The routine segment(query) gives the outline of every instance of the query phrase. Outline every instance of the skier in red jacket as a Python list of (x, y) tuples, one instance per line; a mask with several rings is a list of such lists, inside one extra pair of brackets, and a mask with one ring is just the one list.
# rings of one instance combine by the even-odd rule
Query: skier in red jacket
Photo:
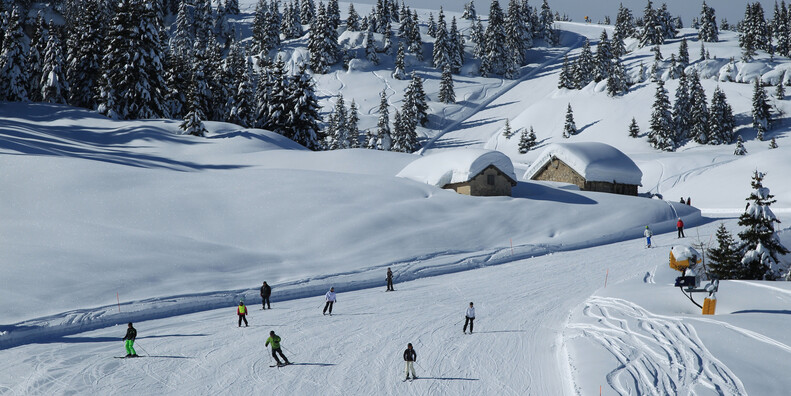
[(683, 227), (684, 229), (684, 224), (681, 218), (678, 218), (677, 224), (678, 234), (678, 238), (683, 238), (685, 237)]

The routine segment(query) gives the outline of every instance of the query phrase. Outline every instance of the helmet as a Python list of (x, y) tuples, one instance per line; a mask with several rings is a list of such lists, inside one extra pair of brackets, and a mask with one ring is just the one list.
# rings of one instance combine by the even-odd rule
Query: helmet
[(244, 305), (242, 304), (244, 303), (242, 299), (239, 303), (240, 305)]
[(650, 228), (648, 227), (650, 226), (645, 226), (646, 229)]

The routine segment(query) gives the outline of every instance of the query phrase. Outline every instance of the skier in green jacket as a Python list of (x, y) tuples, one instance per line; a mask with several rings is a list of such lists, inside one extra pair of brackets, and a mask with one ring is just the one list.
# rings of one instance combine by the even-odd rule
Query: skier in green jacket
[[(270, 337), (266, 341), (265, 346), (271, 345), (272, 349), (271, 353), (277, 363), (277, 366), (281, 366), (290, 364), (289, 360), (285, 357), (281, 349), (280, 344), (281, 338), (276, 335), (274, 331), (270, 331)], [(277, 355), (279, 353), (284, 360), (285, 364), (281, 363)]]

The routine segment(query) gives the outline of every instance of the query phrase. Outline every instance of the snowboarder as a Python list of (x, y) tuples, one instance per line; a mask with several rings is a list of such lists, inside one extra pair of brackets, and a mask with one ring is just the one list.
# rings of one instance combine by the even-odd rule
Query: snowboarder
[(683, 238), (685, 237), (684, 232), (684, 224), (681, 218), (678, 218), (677, 225), (678, 234), (678, 238)]
[(332, 308), (334, 304), (337, 300), (336, 298), (336, 294), (334, 290), (334, 287), (331, 287), (330, 291), (327, 292), (325, 296), (326, 302), (323, 311), (323, 315), (326, 315), (328, 308), (329, 310), (329, 314), (331, 317), (332, 313)]
[(469, 324), (470, 332), (471, 335), (473, 332), (473, 322), (475, 318), (475, 310), (473, 306), (473, 302), (470, 302), (469, 306), (466, 310), (465, 317), (465, 322), (463, 328), (463, 332), (466, 334), (467, 325)]
[(646, 237), (646, 247), (649, 248), (651, 247), (651, 238), (653, 234), (649, 227), (650, 226), (645, 226), (644, 236)]
[(412, 378), (414, 379), (418, 379), (415, 373), (414, 364), (416, 360), (416, 353), (411, 343), (408, 343), (407, 349), (404, 351), (403, 356), (405, 361), (405, 365), (406, 379), (407, 381), (410, 377), (409, 375), (411, 370)]
[(394, 291), (393, 284), (393, 274), (390, 268), (388, 266), (387, 273), (387, 278), (386, 276), (387, 284), (387, 290), (385, 291)]
[(260, 294), (262, 298), (262, 305), (263, 305), (262, 309), (271, 308), (270, 302), (271, 288), (267, 283), (268, 282), (264, 281), (260, 291)]
[(247, 312), (247, 307), (245, 306), (243, 301), (240, 301), (238, 306), (237, 313), (239, 318), (238, 323), (238, 327), (242, 327), (241, 326), (242, 321), (244, 321), (246, 327), (248, 327), (248, 323), (246, 318)]
[(125, 348), (127, 353), (125, 357), (138, 357), (133, 347), (134, 342), (137, 334), (136, 330), (133, 326), (132, 322), (128, 322), (128, 328), (126, 334), (122, 340), (125, 341)]
[(282, 366), (283, 364), (279, 359), (277, 355), (278, 353), (284, 360), (286, 365), (290, 364), (289, 360), (285, 356), (282, 351), (280, 346), (281, 338), (276, 335), (274, 331), (270, 331), (270, 337), (266, 340), (265, 347), (271, 345), (271, 353), (277, 363), (277, 366)]

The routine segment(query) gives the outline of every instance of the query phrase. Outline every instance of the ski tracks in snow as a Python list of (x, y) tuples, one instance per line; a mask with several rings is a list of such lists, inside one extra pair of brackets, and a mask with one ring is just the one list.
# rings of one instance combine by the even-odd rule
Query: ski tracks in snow
[(596, 321), (583, 323), (571, 323), (566, 338), (586, 337), (595, 341), (613, 354), (619, 365), (607, 375), (607, 383), (619, 394), (678, 394), (697, 395), (699, 391), (713, 391), (719, 394), (747, 395), (742, 383), (731, 370), (710, 353), (698, 336), (694, 328), (677, 318), (652, 314), (638, 305), (622, 299), (594, 296), (584, 303), (583, 315)]

